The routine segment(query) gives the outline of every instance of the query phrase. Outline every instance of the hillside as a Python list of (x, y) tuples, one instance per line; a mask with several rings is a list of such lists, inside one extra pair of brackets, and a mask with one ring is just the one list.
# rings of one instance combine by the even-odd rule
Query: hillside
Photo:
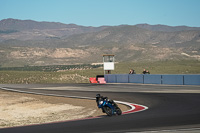
[(160, 25), (156, 25), (142, 24), (137, 24), (136, 26), (140, 28), (141, 28), (153, 31), (158, 31), (169, 32), (184, 31), (199, 30), (200, 30), (200, 27), (195, 27), (181, 26), (174, 26)]
[(199, 42), (200, 36), (200, 30), (186, 31), (167, 32), (157, 31), (153, 31), (140, 28), (136, 26), (117, 26), (115, 27), (110, 27), (98, 32), (85, 34), (71, 36), (65, 39), (66, 42), (71, 42), (71, 44), (82, 45), (102, 45), (106, 43), (111, 43), (115, 44), (122, 45), (146, 44), (158, 46), (164, 45), (165, 46), (174, 45), (187, 42), (194, 41)]
[(189, 27), (183, 26), (173, 27), (162, 25), (150, 25), (146, 24), (132, 25), (108, 26), (96, 27), (87, 27), (70, 24), (65, 24), (53, 22), (38, 22), (30, 20), (22, 20), (8, 19), (0, 21), (0, 61), (2, 66), (12, 66), (35, 65), (77, 64), (82, 63), (102, 62), (102, 54), (115, 54), (117, 62), (126, 61), (148, 61), (171, 60), (200, 60), (200, 27)]
[(9, 19), (5, 19), (0, 21), (0, 41), (9, 40), (9, 39), (26, 40), (43, 40), (51, 38), (59, 38), (69, 36), (75, 34), (86, 33), (99, 31), (106, 28), (107, 27), (89, 27), (81, 26), (73, 24), (65, 24), (57, 22), (39, 22), (31, 20), (27, 20)]

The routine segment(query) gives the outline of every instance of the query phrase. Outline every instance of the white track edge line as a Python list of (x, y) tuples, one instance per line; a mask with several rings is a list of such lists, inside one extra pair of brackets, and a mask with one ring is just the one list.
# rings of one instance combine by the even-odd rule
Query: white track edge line
[(180, 129), (182, 128), (178, 129), (173, 129), (169, 130), (171, 129), (167, 130), (156, 130), (142, 131), (136, 131), (130, 132), (132, 131), (128, 132), (130, 131), (126, 132), (124, 133), (159, 133), (164, 132), (162, 133), (167, 132), (175, 132), (188, 131), (196, 131), (200, 130), (200, 128), (187, 128), (189, 129), (185, 128)]

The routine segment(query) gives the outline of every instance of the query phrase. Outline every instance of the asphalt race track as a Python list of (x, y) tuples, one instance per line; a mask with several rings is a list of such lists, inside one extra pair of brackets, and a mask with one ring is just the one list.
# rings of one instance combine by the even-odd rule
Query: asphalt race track
[(106, 84), (102, 85), (94, 84), (49, 84), (39, 85), (35, 84), (31, 85), (5, 85), (1, 84), (0, 87), (3, 88), (11, 88), (16, 90), (49, 94), (53, 94), (69, 96), (73, 96), (90, 97), (94, 98), (97, 93), (101, 94), (115, 100), (139, 104), (147, 106), (148, 110), (143, 111), (139, 112), (120, 116), (106, 117), (90, 119), (79, 120), (54, 123), (50, 123), (39, 125), (33, 125), (21, 127), (5, 128), (0, 129), (0, 133), (70, 133), (77, 132), (86, 133), (90, 132), (97, 133), (107, 132), (111, 133), (138, 132), (161, 132), (165, 131), (172, 132), (200, 132), (200, 86), (178, 86), (156, 85), (149, 85), (127, 84)]

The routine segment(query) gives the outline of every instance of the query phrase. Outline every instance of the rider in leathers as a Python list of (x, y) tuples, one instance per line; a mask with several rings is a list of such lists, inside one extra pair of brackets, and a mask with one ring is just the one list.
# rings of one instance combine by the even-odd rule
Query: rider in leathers
[(102, 100), (102, 101), (108, 98), (106, 97), (104, 97), (99, 94), (97, 94), (96, 97), (97, 106), (99, 106), (99, 101)]
[[(99, 101), (102, 100), (102, 101), (106, 99), (108, 99), (108, 101), (116, 107), (118, 107), (113, 100), (111, 100), (106, 97), (104, 97), (99, 94), (97, 94), (96, 97), (96, 101), (98, 108), (99, 106)], [(104, 113), (106, 112), (102, 109), (102, 110)]]

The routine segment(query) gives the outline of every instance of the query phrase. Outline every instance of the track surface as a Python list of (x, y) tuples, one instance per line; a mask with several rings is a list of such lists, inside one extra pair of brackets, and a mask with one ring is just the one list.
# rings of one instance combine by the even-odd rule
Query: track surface
[(174, 86), (152, 85), (123, 84), (110, 84), (102, 85), (80, 84), (50, 84), (46, 85), (0, 85), (2, 87), (13, 88), (19, 90), (34, 92), (50, 94), (55, 94), (71, 96), (75, 96), (94, 97), (97, 93), (101, 93), (102, 95), (107, 96), (111, 99), (127, 102), (141, 104), (150, 108), (148, 110), (136, 113), (113, 117), (106, 117), (94, 119), (83, 120), (62, 122), (58, 123), (51, 123), (39, 125), (34, 125), (22, 127), (6, 128), (0, 129), (0, 133), (58, 133), (56, 132), (63, 133), (82, 132), (80, 133), (89, 132), (99, 133), (102, 132), (133, 132), (169, 130), (185, 129), (190, 128), (190, 130), (197, 129), (200, 133), (200, 86)]

